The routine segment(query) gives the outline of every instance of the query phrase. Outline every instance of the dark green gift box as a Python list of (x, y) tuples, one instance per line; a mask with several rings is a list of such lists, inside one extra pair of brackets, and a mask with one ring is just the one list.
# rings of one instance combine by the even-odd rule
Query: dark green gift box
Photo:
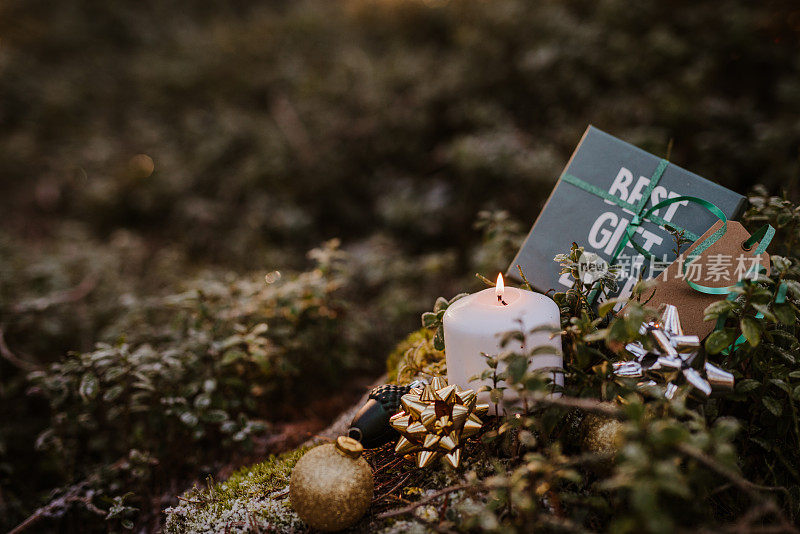
[[(568, 288), (566, 279), (560, 279), (559, 269), (553, 260), (557, 254), (567, 252), (573, 241), (611, 263), (617, 246), (625, 237), (625, 229), (634, 218), (634, 210), (624, 208), (600, 196), (609, 193), (623, 201), (641, 208), (640, 214), (659, 202), (679, 196), (694, 196), (714, 204), (730, 219), (737, 219), (745, 208), (745, 197), (612, 136), (589, 125), (530, 232), (506, 273), (509, 278), (520, 281), (518, 265), (535, 289), (544, 292), (549, 290), (562, 291)], [(663, 226), (664, 221), (685, 229), (687, 237), (694, 239), (701, 235), (717, 221), (717, 217), (699, 204), (682, 201), (660, 208), (653, 218), (642, 220), (633, 239), (656, 258), (663, 268), (675, 259), (673, 236)], [(640, 254), (629, 243), (614, 261), (625, 272)], [(636, 279), (624, 277), (619, 280), (619, 290), (615, 296), (628, 294)], [(658, 183), (647, 196), (648, 185), (654, 177)], [(645, 261), (643, 271), (647, 277), (649, 262)]]

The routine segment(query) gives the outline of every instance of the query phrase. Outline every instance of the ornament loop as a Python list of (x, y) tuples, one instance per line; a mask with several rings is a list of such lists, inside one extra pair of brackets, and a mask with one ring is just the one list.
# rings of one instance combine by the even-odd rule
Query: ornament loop
[(363, 451), (363, 447), (359, 441), (347, 436), (339, 436), (336, 440), (335, 444), (337, 452), (349, 458), (356, 459), (360, 457)]
[(363, 433), (362, 433), (361, 429), (360, 429), (356, 427), (350, 427), (348, 430), (348, 437), (349, 437), (359, 442), (361, 442), (363, 437)]

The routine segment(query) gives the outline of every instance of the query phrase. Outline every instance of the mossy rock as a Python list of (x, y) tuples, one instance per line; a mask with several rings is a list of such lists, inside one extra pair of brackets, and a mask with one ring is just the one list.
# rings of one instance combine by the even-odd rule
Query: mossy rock
[(387, 369), (390, 382), (401, 384), (407, 383), (414, 379), (418, 374), (439, 375), (446, 375), (446, 369), (445, 352), (434, 349), (433, 342), (434, 332), (426, 328), (422, 328), (410, 334), (396, 346), (387, 359)]
[(279, 456), (272, 456), (266, 461), (246, 467), (236, 472), (224, 482), (215, 483), (210, 482), (208, 488), (202, 489), (196, 487), (184, 494), (179, 505), (166, 510), (165, 533), (201, 532), (247, 532), (265, 530), (289, 531), (303, 528), (303, 524), (289, 504), (288, 487), (292, 469), (307, 448), (303, 447)]

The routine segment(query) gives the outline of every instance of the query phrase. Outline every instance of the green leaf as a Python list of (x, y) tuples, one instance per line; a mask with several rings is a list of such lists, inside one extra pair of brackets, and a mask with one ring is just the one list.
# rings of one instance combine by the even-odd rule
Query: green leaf
[(92, 373), (85, 373), (82, 377), (79, 387), (79, 393), (83, 400), (86, 401), (93, 400), (97, 395), (99, 391), (99, 382), (96, 376)]
[(598, 307), (598, 316), (603, 317), (611, 311), (613, 310), (614, 306), (618, 303), (618, 299), (611, 299), (604, 302)]
[(788, 362), (792, 364), (796, 363), (796, 359), (794, 355), (789, 351), (780, 347), (774, 346), (770, 346), (770, 350), (775, 353), (776, 353), (781, 357)]
[(800, 299), (800, 283), (794, 280), (790, 280), (786, 279), (788, 280), (784, 280), (791, 295), (796, 299)]
[(760, 339), (760, 328), (758, 322), (754, 319), (750, 317), (743, 317), (740, 322), (740, 326), (743, 334), (752, 347), (758, 346)]
[(222, 358), (221, 363), (223, 365), (227, 365), (236, 361), (248, 357), (244, 351), (237, 349), (230, 349), (225, 351)]
[(783, 324), (788, 325), (793, 325), (796, 319), (796, 315), (793, 307), (789, 304), (773, 304), (773, 312), (778, 321)]
[(798, 345), (798, 340), (791, 334), (785, 331), (781, 330), (772, 330), (770, 333), (771, 336), (791, 345), (790, 349)]
[(525, 343), (525, 336), (524, 332), (517, 330), (513, 331), (505, 332), (500, 338), (500, 346), (504, 348), (509, 344), (516, 340), (519, 347)]
[(444, 334), (443, 326), (439, 326), (437, 329), (433, 339), (434, 349), (441, 351), (445, 349)]
[(239, 427), (235, 421), (226, 420), (219, 427), (220, 431), (226, 434), (230, 434), (237, 430)]
[(485, 359), (485, 364), (491, 369), (496, 369), (498, 365), (499, 361), (496, 357), (490, 355), (486, 355), (485, 352), (483, 355)]
[(735, 331), (728, 329), (713, 331), (706, 340), (705, 343), (706, 349), (709, 354), (717, 354), (732, 344), (735, 340), (737, 336)]
[(445, 298), (441, 297), (438, 297), (435, 302), (434, 309), (432, 311), (437, 312), (441, 310), (445, 310), (448, 306), (448, 302)]
[(618, 318), (613, 321), (608, 331), (607, 339), (610, 341), (629, 341), (630, 333), (625, 319), (621, 318)]
[(777, 255), (771, 256), (772, 262), (776, 269), (780, 271), (786, 271), (791, 265), (791, 261), (781, 256)]
[(584, 335), (583, 340), (588, 343), (591, 343), (596, 341), (600, 341), (607, 338), (609, 333), (609, 329), (600, 329), (588, 334)]
[(713, 303), (706, 307), (704, 311), (705, 316), (717, 316), (733, 309), (734, 305), (732, 301), (725, 300), (721, 300)]
[(432, 328), (438, 322), (436, 313), (430, 312), (426, 312), (422, 314), (422, 323), (423, 327), (428, 328)]
[(767, 409), (774, 415), (778, 418), (782, 413), (782, 406), (780, 402), (776, 399), (766, 396), (762, 398), (762, 402)]
[(751, 437), (750, 440), (764, 448), (764, 449), (768, 451), (772, 451), (773, 447), (772, 442), (769, 441), (762, 438), (755, 437)]
[(198, 417), (193, 413), (188, 411), (181, 414), (180, 419), (184, 424), (190, 427), (193, 427), (197, 425), (199, 421)]
[(211, 397), (207, 394), (199, 394), (194, 400), (194, 406), (199, 409), (205, 409), (211, 405)]
[(109, 402), (114, 400), (119, 397), (119, 396), (124, 390), (124, 386), (119, 384), (114, 386), (113, 386), (105, 391), (102, 397), (104, 401)]
[(769, 382), (788, 394), (790, 392), (790, 388), (788, 384), (784, 381), (780, 379), (769, 379)]
[[(751, 302), (763, 304), (767, 304), (771, 302), (773, 297), (773, 293), (767, 289), (756, 286), (751, 290), (750, 298)], [(772, 283), (772, 280), (767, 278), (764, 282)]]
[(772, 312), (767, 304), (753, 304), (753, 308), (754, 308), (759, 312), (767, 319), (773, 322), (777, 322), (776, 316)]
[(124, 375), (126, 371), (125, 367), (119, 366), (114, 366), (106, 370), (103, 374), (104, 380), (107, 382), (112, 382)]
[(600, 376), (609, 376), (612, 368), (610, 363), (608, 361), (604, 361), (594, 366), (593, 365), (592, 369), (594, 373)]
[(528, 358), (519, 354), (514, 354), (504, 359), (507, 364), (506, 371), (512, 383), (516, 383), (520, 381), (528, 368)]
[(216, 409), (214, 410), (210, 410), (202, 416), (203, 420), (210, 423), (220, 423), (228, 419), (227, 413), (223, 410)]
[(761, 383), (756, 380), (752, 379), (744, 379), (737, 383), (735, 387), (736, 392), (741, 393), (746, 393), (754, 390), (760, 387)]

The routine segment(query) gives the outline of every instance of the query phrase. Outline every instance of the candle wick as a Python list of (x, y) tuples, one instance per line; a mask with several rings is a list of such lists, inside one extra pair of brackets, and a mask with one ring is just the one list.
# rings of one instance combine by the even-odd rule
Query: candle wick
[(497, 295), (498, 303), (499, 301), (502, 305), (507, 306), (508, 304), (503, 300), (502, 295)]

